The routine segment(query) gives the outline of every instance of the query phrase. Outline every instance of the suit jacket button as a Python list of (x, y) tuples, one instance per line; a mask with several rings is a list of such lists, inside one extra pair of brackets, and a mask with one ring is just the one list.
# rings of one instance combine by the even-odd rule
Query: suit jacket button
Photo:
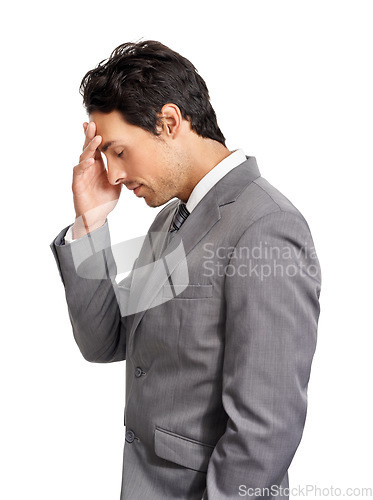
[(143, 373), (141, 367), (136, 367), (135, 374), (136, 377), (141, 377), (142, 373)]
[(133, 431), (131, 430), (127, 430), (126, 432), (125, 439), (127, 442), (132, 443), (134, 441), (135, 437), (135, 435)]

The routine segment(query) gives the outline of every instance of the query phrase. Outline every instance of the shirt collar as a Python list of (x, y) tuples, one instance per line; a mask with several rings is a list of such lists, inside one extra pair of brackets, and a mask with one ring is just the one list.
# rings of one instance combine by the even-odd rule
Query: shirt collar
[(230, 155), (225, 158), (209, 171), (196, 185), (192, 191), (186, 203), (186, 207), (190, 213), (212, 187), (231, 170), (247, 160), (246, 156), (243, 149), (235, 149)]

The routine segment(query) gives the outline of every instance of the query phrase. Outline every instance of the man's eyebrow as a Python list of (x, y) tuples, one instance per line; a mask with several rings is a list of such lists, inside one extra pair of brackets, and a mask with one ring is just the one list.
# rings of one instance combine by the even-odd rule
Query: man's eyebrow
[[(101, 150), (102, 152), (106, 152), (108, 148), (114, 145), (120, 141), (108, 141), (102, 146)], [(99, 147), (98, 149), (100, 149)]]

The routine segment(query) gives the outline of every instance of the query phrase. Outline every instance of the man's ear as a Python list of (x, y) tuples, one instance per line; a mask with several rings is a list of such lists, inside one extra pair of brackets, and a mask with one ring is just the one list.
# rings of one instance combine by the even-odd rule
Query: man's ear
[(161, 123), (161, 126), (157, 125), (157, 131), (162, 132), (162, 131), (169, 136), (177, 134), (181, 124), (182, 118), (181, 112), (178, 106), (172, 103), (168, 103), (163, 106), (161, 111), (158, 115), (159, 119)]

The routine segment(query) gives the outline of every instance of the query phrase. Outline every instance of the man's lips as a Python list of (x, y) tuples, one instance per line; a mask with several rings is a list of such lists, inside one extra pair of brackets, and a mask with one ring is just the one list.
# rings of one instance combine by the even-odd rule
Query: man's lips
[(126, 186), (129, 190), (133, 190), (133, 191), (142, 185), (143, 184), (137, 184), (139, 185), (135, 185), (131, 187), (130, 187), (126, 185)]
[(137, 195), (139, 191), (143, 185), (144, 184), (131, 185), (133, 186), (127, 185), (123, 183), (127, 188), (127, 189), (131, 190)]

